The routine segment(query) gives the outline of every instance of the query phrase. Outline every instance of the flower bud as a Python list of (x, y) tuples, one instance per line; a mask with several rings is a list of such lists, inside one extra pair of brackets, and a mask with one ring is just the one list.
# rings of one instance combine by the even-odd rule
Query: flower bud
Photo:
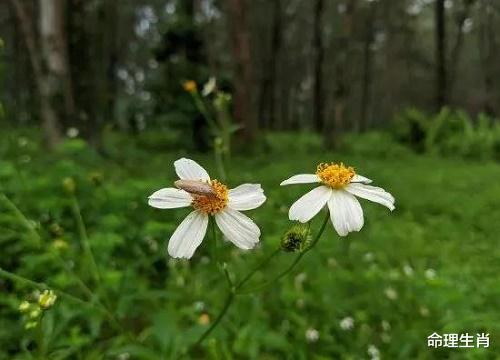
[(38, 308), (33, 309), (29, 314), (29, 318), (33, 319), (37, 319), (41, 314), (41, 309), (37, 307)]
[(30, 321), (25, 324), (25, 329), (28, 330), (35, 328), (38, 324), (38, 321)]
[(30, 303), (28, 301), (24, 301), (19, 305), (18, 310), (22, 313), (26, 313), (30, 308)]
[(183, 85), (184, 90), (189, 93), (193, 93), (197, 91), (197, 85), (195, 81), (191, 80), (186, 80), (188, 81), (183, 82), (182, 87)]
[(293, 225), (284, 235), (281, 240), (281, 249), (287, 252), (292, 252), (301, 251), (305, 249), (308, 245), (311, 239), (310, 231), (308, 226), (304, 224), (300, 224), (296, 225)]
[(39, 297), (38, 302), (41, 308), (45, 310), (46, 310), (53, 306), (57, 298), (57, 295), (51, 290), (45, 290)]
[(74, 179), (70, 177), (67, 177), (63, 179), (62, 184), (64, 191), (69, 195), (71, 195), (75, 193), (76, 189), (76, 184)]

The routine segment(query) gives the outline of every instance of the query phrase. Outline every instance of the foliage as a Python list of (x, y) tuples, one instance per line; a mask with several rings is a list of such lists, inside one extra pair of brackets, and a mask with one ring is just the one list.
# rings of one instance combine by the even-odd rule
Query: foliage
[[(286, 208), (305, 190), (301, 187), (279, 188), (279, 182), (291, 174), (313, 171), (319, 161), (342, 160), (395, 194), (397, 208), (393, 214), (366, 202), (366, 225), (362, 232), (341, 240), (330, 229), (292, 276), (259, 296), (241, 297), (214, 334), (191, 358), (224, 359), (286, 359), (367, 358), (369, 345), (377, 346), (383, 358), (495, 358), (495, 344), (500, 341), (498, 262), (499, 253), (496, 236), (500, 231), (497, 200), (500, 196), (500, 183), (489, 180), (500, 177), (497, 164), (443, 159), (431, 155), (419, 156), (400, 150), (387, 162), (388, 146), (383, 135), (350, 137), (351, 151), (325, 154), (317, 144), (318, 139), (302, 135), (270, 134), (265, 156), (233, 156), (227, 169), (235, 183), (261, 181), (269, 201), (251, 215), (263, 230), (262, 248), (276, 248), (289, 224)], [(186, 154), (181, 150), (159, 152), (114, 135), (106, 139), (112, 149), (118, 140), (122, 146), (104, 159), (79, 140), (69, 140), (54, 154), (41, 151), (33, 129), (0, 134), (0, 191), (28, 218), (25, 223), (7, 202), (0, 200), (0, 267), (86, 299), (86, 291), (71, 273), (76, 272), (99, 296), (126, 330), (122, 336), (112, 321), (97, 307), (79, 305), (61, 296), (44, 317), (44, 358), (59, 359), (156, 359), (177, 357), (207, 327), (222, 306), (221, 289), (225, 286), (203, 245), (191, 261), (175, 261), (166, 257), (166, 241), (186, 211), (161, 212), (148, 207), (145, 196), (175, 179), (171, 161)], [(34, 292), (33, 287), (0, 277), (0, 359), (29, 359), (28, 351), (36, 349), (34, 332), (25, 329), (17, 306)], [(488, 349), (427, 349), (426, 336), (436, 332), (489, 332), (493, 346)], [(264, 252), (258, 248), (251, 255), (226, 246), (226, 261), (237, 275), (259, 262)], [(100, 285), (93, 277), (83, 244), (86, 235), (94, 252), (101, 276)], [(293, 254), (282, 254), (271, 273), (277, 273), (290, 263)], [(215, 169), (213, 158), (200, 154), (194, 158)], [(348, 316), (354, 320), (353, 328), (347, 331), (339, 323)], [(317, 329), (319, 339), (305, 335)], [(84, 221), (84, 233), (79, 222), (80, 214)], [(258, 273), (257, 277), (264, 279), (270, 274)], [(466, 195), (467, 206), (459, 205)]]
[(429, 116), (418, 110), (410, 108), (396, 116), (393, 123), (392, 132), (396, 139), (418, 152), (426, 152), (440, 155), (476, 159), (500, 159), (500, 126), (499, 122), (485, 114), (481, 113), (475, 119), (463, 111), (444, 108), (434, 116)]

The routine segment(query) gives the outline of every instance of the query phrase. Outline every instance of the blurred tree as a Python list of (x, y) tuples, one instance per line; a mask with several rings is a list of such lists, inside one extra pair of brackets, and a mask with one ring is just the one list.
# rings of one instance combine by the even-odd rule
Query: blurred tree
[(314, 127), (318, 133), (324, 132), (324, 94), (325, 90), (323, 87), (323, 65), (325, 54), (323, 42), (323, 37), (322, 33), (323, 29), (321, 18), (324, 11), (324, 0), (316, 0), (314, 5), (313, 24), (313, 36), (314, 70), (313, 101), (313, 119)]
[[(39, 21), (35, 19), (32, 8), (27, 3), (17, 0), (10, 0), (23, 33), (24, 38), (32, 66), (39, 97), (40, 107), (40, 114), (46, 142), (49, 148), (56, 146), (61, 141), (61, 120), (64, 116), (63, 111), (72, 112), (73, 104), (68, 67), (68, 63), (64, 29), (65, 15), (64, 0), (39, 0)], [(38, 38), (35, 28), (36, 23), (40, 24), (39, 28), (40, 38)], [(37, 45), (41, 43), (41, 50)], [(61, 104), (65, 104), (66, 110)]]
[(227, 3), (231, 29), (232, 51), (235, 64), (234, 75), (233, 79), (234, 85), (234, 119), (243, 126), (242, 136), (247, 140), (253, 140), (257, 132), (257, 122), (253, 110), (253, 98), (251, 89), (254, 87), (250, 39), (247, 22), (247, 2), (244, 0), (228, 0)]
[(350, 93), (351, 80), (349, 70), (352, 59), (352, 48), (354, 19), (354, 15), (357, 3), (357, 0), (348, 0), (339, 4), (338, 11), (341, 16), (341, 24), (339, 32), (336, 38), (335, 47), (336, 51), (334, 77), (335, 75), (334, 106), (333, 122), (329, 121), (324, 132), (324, 142), (326, 147), (330, 148), (340, 145), (341, 134), (346, 124), (346, 116), (347, 104)]
[(447, 48), (446, 25), (445, 0), (435, 0), (435, 27), (436, 71), (436, 103), (437, 111), (448, 103), (448, 86), (447, 63)]

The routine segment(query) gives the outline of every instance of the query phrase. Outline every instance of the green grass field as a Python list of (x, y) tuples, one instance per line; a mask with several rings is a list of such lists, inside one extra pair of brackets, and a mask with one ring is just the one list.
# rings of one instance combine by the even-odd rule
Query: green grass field
[[(325, 153), (309, 138), (296, 140), (287, 135), (273, 135), (265, 149), (244, 149), (233, 157), (227, 169), (231, 188), (243, 182), (260, 182), (269, 200), (260, 208), (248, 213), (262, 229), (261, 247), (246, 253), (224, 243), (224, 260), (237, 280), (278, 245), (281, 236), (291, 224), (286, 216), (290, 204), (312, 186), (279, 187), (280, 182), (293, 174), (313, 172), (319, 161), (343, 161), (396, 196), (396, 210), (392, 213), (380, 205), (362, 201), (366, 223), (361, 232), (339, 239), (330, 225), (316, 247), (308, 253), (290, 276), (259, 294), (239, 297), (218, 328), (202, 346), (190, 352), (188, 359), (368, 359), (376, 346), (382, 359), (500, 359), (500, 295), (498, 235), (500, 231), (500, 164), (415, 155), (390, 143), (374, 148), (354, 136), (343, 153)], [(32, 294), (34, 287), (0, 278), (0, 359), (29, 359), (32, 348), (44, 359), (174, 359), (202, 333), (221, 308), (227, 283), (210, 260), (209, 236), (190, 262), (167, 259), (166, 242), (189, 209), (159, 210), (147, 207), (147, 198), (154, 190), (171, 185), (176, 178), (172, 162), (183, 155), (198, 161), (215, 174), (212, 156), (170, 149), (154, 149), (122, 138), (109, 143), (107, 156), (102, 157), (74, 139), (54, 154), (46, 154), (30, 137), (4, 136), (0, 150), (0, 190), (29, 220), (28, 226), (4, 198), (0, 203), (1, 268), (88, 300), (86, 291), (71, 273), (76, 272), (116, 317), (121, 325), (112, 324), (102, 312), (61, 297), (43, 319), (43, 335), (24, 329), (25, 321), (17, 309), (20, 302)], [(426, 337), (433, 333), (490, 333), (489, 349), (428, 349)], [(264, 272), (257, 274), (252, 285), (270, 278), (291, 263), (295, 255), (284, 253)], [(101, 281), (93, 279), (82, 246), (83, 230), (87, 235), (98, 265)], [(75, 180), (77, 204), (68, 190), (68, 176)], [(343, 329), (340, 320), (351, 317), (354, 321), (352, 329)], [(79, 227), (77, 205), (86, 227)], [(319, 227), (320, 217), (311, 223), (313, 231)], [(317, 330), (318, 339), (311, 338), (312, 329)]]

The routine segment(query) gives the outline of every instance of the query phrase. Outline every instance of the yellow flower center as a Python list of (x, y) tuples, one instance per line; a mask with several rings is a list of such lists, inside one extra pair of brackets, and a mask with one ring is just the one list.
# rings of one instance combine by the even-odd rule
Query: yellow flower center
[(195, 209), (206, 213), (212, 215), (221, 211), (227, 206), (228, 200), (228, 190), (227, 186), (214, 179), (210, 181), (210, 185), (215, 193), (214, 195), (204, 195), (192, 194), (193, 198), (192, 205)]
[(353, 167), (347, 167), (342, 163), (338, 164), (332, 163), (322, 163), (317, 166), (316, 174), (320, 179), (322, 183), (330, 187), (338, 189), (343, 187), (349, 184), (354, 176), (355, 172)]

